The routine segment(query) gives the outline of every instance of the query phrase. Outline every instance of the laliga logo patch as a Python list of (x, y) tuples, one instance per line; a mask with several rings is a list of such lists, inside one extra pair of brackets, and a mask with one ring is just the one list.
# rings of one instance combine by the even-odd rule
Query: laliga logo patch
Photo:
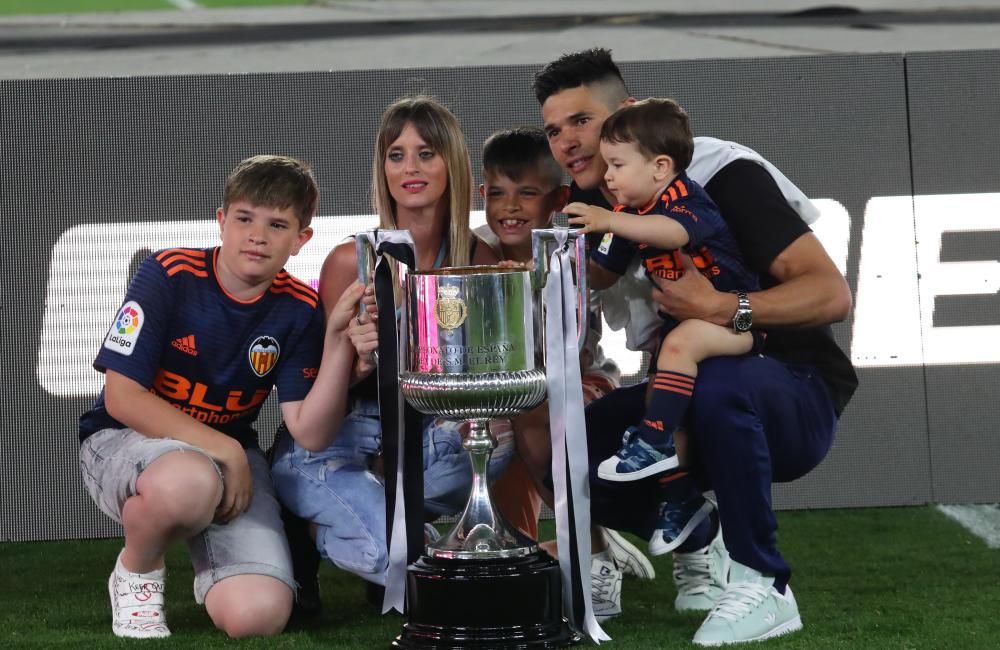
[(145, 321), (144, 314), (140, 305), (134, 301), (128, 301), (120, 309), (113, 324), (106, 337), (103, 347), (127, 356), (131, 355), (134, 349), (134, 345)]
[(260, 336), (255, 339), (251, 345), (249, 351), (249, 359), (250, 365), (254, 373), (259, 377), (265, 376), (275, 365), (281, 352), (277, 341), (273, 338), (269, 336)]
[(600, 243), (598, 249), (602, 254), (606, 254), (609, 252), (611, 244), (613, 240), (613, 234), (609, 232), (604, 234)]

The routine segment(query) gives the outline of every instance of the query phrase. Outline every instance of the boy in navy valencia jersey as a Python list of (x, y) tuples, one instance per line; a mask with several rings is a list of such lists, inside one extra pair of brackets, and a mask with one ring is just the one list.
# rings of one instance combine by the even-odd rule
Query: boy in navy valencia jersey
[[(605, 177), (608, 187), (620, 204), (613, 212), (594, 206), (574, 202), (564, 208), (571, 224), (583, 226), (583, 232), (606, 233), (596, 249), (591, 251), (588, 272), (592, 286), (599, 289), (610, 287), (626, 270), (633, 257), (639, 254), (648, 275), (676, 281), (685, 272), (701, 272), (719, 290), (748, 291), (760, 288), (758, 278), (746, 268), (735, 241), (710, 196), (684, 173), (692, 157), (694, 145), (687, 114), (676, 102), (668, 99), (649, 99), (618, 109), (602, 126), (600, 151), (608, 166)], [(699, 362), (709, 357), (746, 354), (754, 348), (756, 332), (732, 330), (697, 318), (678, 322), (667, 317), (662, 331), (655, 374), (651, 382), (646, 413), (638, 428), (629, 428), (618, 453), (599, 464), (598, 477), (612, 481), (632, 481), (659, 476), (662, 483), (689, 479), (680, 469), (673, 433), (680, 426), (693, 392)], [(675, 549), (713, 508), (699, 496), (693, 503), (663, 505), (683, 510), (678, 517), (685, 522), (677, 531), (657, 530), (650, 540), (650, 552), (656, 556)], [(762, 335), (755, 342), (759, 348)]]
[(253, 426), (263, 402), (276, 385), (283, 417), (293, 437), (306, 448), (317, 449), (330, 445), (343, 417), (355, 350), (350, 338), (356, 307), (365, 290), (359, 283), (346, 289), (326, 324), (316, 291), (282, 269), (311, 237), (310, 221), (318, 205), (318, 190), (309, 168), (298, 160), (276, 156), (257, 156), (241, 162), (226, 180), (222, 207), (216, 212), (223, 244), (213, 249), (169, 249), (153, 254), (139, 267), (93, 365), (106, 374), (105, 385), (93, 408), (80, 418), (81, 467), (85, 484), (100, 509), (124, 526), (126, 542), (108, 582), (116, 636), (143, 638), (169, 636), (163, 608), (164, 551), (173, 540), (187, 540), (195, 570), (195, 596), (218, 627), (233, 637), (276, 634), (283, 629), (291, 611), (295, 584), (277, 502)]

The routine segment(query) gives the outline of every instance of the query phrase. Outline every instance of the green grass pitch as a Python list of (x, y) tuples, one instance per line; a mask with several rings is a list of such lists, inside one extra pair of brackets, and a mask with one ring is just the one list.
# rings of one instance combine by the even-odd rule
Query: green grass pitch
[[(997, 649), (1000, 645), (1000, 554), (931, 507), (779, 512), (779, 542), (794, 571), (792, 582), (805, 626), (804, 631), (767, 643), (766, 648), (823, 650), (890, 649)], [(325, 566), (321, 574), (325, 610), (316, 621), (293, 625), (278, 638), (233, 642), (214, 629), (203, 609), (193, 603), (192, 574), (183, 545), (172, 549), (168, 557), (168, 617), (174, 636), (164, 641), (128, 642), (116, 639), (110, 632), (106, 582), (121, 540), (0, 544), (0, 647), (167, 648), (387, 648), (404, 620), (398, 615), (381, 616), (365, 601), (362, 581), (348, 574)], [(623, 588), (623, 614), (604, 626), (613, 639), (608, 648), (649, 649), (691, 648), (690, 640), (702, 618), (673, 612), (669, 555), (654, 560), (659, 577), (652, 583), (626, 578)], [(551, 522), (545, 522), (543, 537), (552, 535)]]

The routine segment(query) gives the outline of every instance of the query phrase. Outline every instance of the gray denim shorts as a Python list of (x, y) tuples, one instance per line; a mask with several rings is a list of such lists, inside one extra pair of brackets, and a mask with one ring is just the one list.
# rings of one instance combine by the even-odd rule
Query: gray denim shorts
[[(290, 554), (267, 462), (259, 450), (246, 449), (253, 482), (253, 494), (249, 509), (237, 518), (225, 524), (213, 524), (187, 541), (195, 576), (194, 593), (196, 601), (201, 604), (212, 585), (227, 577), (250, 574), (271, 576), (282, 581), (295, 591)], [(174, 452), (206, 454), (201, 449), (177, 440), (150, 438), (127, 428), (102, 430), (83, 440), (80, 451), (80, 465), (85, 487), (102, 512), (120, 523), (122, 509), (127, 499), (136, 494), (136, 485), (139, 475), (154, 461), (165, 454)]]

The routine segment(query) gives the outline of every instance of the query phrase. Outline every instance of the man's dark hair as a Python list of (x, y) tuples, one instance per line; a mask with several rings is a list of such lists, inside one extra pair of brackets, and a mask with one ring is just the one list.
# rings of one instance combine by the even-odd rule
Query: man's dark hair
[(483, 167), (484, 177), (490, 174), (498, 174), (516, 182), (520, 181), (524, 174), (536, 170), (550, 187), (544, 189), (551, 190), (562, 182), (563, 171), (552, 155), (547, 138), (543, 130), (537, 127), (515, 127), (495, 132), (487, 138), (483, 145)]
[(675, 100), (651, 98), (621, 108), (606, 119), (602, 126), (601, 140), (613, 143), (635, 143), (644, 156), (651, 159), (658, 155), (666, 155), (672, 157), (677, 173), (686, 169), (690, 163), (693, 155), (693, 135), (688, 115)]
[(539, 104), (544, 104), (549, 97), (564, 90), (585, 86), (599, 86), (605, 99), (613, 109), (630, 96), (619, 69), (612, 59), (610, 50), (603, 48), (593, 48), (583, 51), (564, 55), (544, 67), (534, 76), (533, 89)]

